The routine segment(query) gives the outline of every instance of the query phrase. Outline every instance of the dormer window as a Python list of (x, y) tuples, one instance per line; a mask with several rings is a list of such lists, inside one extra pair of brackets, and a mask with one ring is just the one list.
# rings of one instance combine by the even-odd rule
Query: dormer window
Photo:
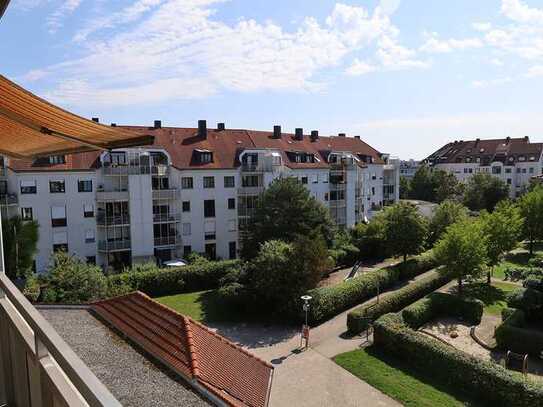
[(484, 153), (485, 151), (484, 147), (483, 149), (482, 147), (479, 151), (480, 153)]
[(520, 161), (525, 161), (526, 159), (526, 157), (524, 156), (519, 156), (518, 159)]
[(508, 162), (514, 162), (514, 157), (512, 156), (511, 157), (510, 156), (508, 160), (510, 161)]
[(288, 152), (287, 154), (289, 158), (290, 161), (298, 163), (315, 163), (316, 161), (314, 154), (303, 152)]
[(53, 165), (60, 164), (64, 164), (66, 163), (66, 159), (64, 155), (51, 155), (53, 156), (49, 156), (49, 164)]
[(209, 150), (203, 149), (196, 149), (195, 152), (197, 156), (198, 162), (201, 164), (205, 164), (213, 162), (213, 152)]
[(529, 159), (531, 161), (535, 161), (535, 156), (530, 156)]
[(471, 157), (466, 157), (465, 161), (467, 162), (465, 163), (469, 163), (473, 160), (472, 159)]

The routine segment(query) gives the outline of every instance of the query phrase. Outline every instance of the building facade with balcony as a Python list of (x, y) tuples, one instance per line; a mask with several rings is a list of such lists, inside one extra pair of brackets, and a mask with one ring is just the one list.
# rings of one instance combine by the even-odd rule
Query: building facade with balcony
[(486, 173), (501, 179), (509, 186), (511, 199), (517, 197), (525, 192), (530, 184), (530, 180), (542, 174), (543, 158), (543, 143), (531, 143), (528, 137), (520, 138), (507, 138), (501, 139), (491, 139), (483, 140), (479, 139), (468, 141), (455, 141), (444, 146), (424, 160), (423, 164), (428, 165), (432, 168), (441, 169), (452, 173), (461, 182), (467, 182), (475, 173)]
[(324, 137), (313, 131), (308, 135), (298, 128), (294, 134), (285, 134), (278, 125), (270, 132), (246, 130), (227, 130), (223, 123), (210, 130), (205, 121), (200, 121), (198, 128), (169, 128), (156, 121), (152, 127), (122, 126), (123, 130), (154, 136), (154, 144), (146, 147), (45, 157), (33, 160), (6, 159), (3, 166), (6, 196), (11, 196), (15, 203), (3, 206), (4, 217), (19, 214), (25, 219), (36, 219), (41, 227), (35, 269), (40, 272), (47, 269), (52, 251), (64, 249), (109, 270), (118, 270), (131, 264), (157, 260), (161, 262), (184, 256), (193, 251), (203, 253), (212, 258), (237, 258), (240, 245), (240, 232), (252, 214), (258, 197), (273, 180), (282, 177), (295, 177), (319, 200), (329, 207), (332, 217), (338, 226), (347, 228), (368, 220), (381, 208), (398, 200), (399, 188), (399, 162), (367, 145), (358, 137), (337, 136)]

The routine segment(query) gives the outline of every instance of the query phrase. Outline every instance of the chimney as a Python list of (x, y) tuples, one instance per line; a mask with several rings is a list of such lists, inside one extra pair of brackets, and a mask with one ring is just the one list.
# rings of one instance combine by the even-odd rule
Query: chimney
[(273, 130), (273, 138), (277, 139), (281, 139), (282, 135), (281, 130), (281, 126), (279, 125), (274, 125)]
[(338, 133), (338, 136), (341, 137), (346, 137), (346, 134), (344, 133)]
[(509, 137), (506, 137), (506, 144), (509, 144), (511, 140), (511, 137), (507, 136)]
[(225, 129), (225, 123), (217, 123), (217, 130), (220, 131), (224, 131)]
[(207, 124), (206, 120), (198, 120), (198, 136), (203, 138), (206, 139), (207, 137)]
[(117, 124), (115, 123), (111, 123), (111, 127), (117, 127)]
[(99, 118), (95, 117), (93, 117), (92, 120), (94, 122), (99, 123)]
[(354, 136), (355, 139), (360, 140), (361, 140), (361, 137), (359, 136)]
[(527, 136), (525, 136), (524, 139), (526, 142), (529, 142), (529, 137)]
[(312, 130), (311, 133), (310, 138), (312, 142), (316, 142), (319, 138), (319, 134), (318, 130)]
[(162, 126), (161, 120), (155, 120), (154, 123), (154, 129), (160, 129)]
[(304, 137), (303, 132), (303, 128), (296, 128), (295, 131), (295, 139), (299, 141), (302, 141)]

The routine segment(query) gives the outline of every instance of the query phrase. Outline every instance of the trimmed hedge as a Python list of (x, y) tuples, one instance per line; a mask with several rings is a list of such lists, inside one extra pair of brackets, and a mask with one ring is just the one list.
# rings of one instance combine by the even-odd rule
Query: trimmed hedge
[(484, 305), (482, 301), (475, 299), (459, 297), (448, 293), (435, 292), (416, 302), (402, 311), (402, 317), (405, 323), (412, 329), (417, 329), (432, 319), (440, 315), (449, 315), (459, 317), (474, 325), (478, 325), (481, 321), (483, 313)]
[(351, 334), (358, 334), (368, 328), (369, 324), (382, 315), (392, 312), (397, 312), (417, 300), (451, 281), (454, 277), (449, 273), (439, 271), (434, 274), (409, 284), (392, 294), (387, 295), (380, 299), (379, 303), (375, 303), (364, 305), (349, 313), (347, 317), (347, 325), (348, 329)]
[(377, 320), (374, 325), (374, 342), (376, 346), (389, 354), (407, 362), (415, 368), (425, 372), (444, 384), (458, 388), (462, 388), (469, 393), (496, 406), (511, 407), (543, 407), (543, 386), (539, 383), (526, 380), (520, 375), (509, 371), (495, 363), (479, 359), (413, 330), (406, 325), (399, 314), (386, 314)]
[(539, 310), (543, 307), (543, 293), (537, 290), (530, 288), (519, 288), (507, 294), (507, 303), (509, 307), (521, 309), (527, 313)]
[(430, 253), (425, 253), (407, 261), (407, 265), (398, 264), (374, 271), (365, 273), (360, 276), (333, 286), (314, 289), (308, 292), (313, 298), (308, 316), (311, 324), (316, 324), (325, 321), (354, 306), (363, 302), (376, 295), (377, 287), (383, 290), (391, 287), (403, 279), (407, 279), (423, 273), (435, 267), (436, 263)]
[(113, 275), (109, 277), (109, 281), (113, 286), (127, 284), (131, 289), (141, 291), (152, 297), (177, 294), (185, 292), (199, 291), (218, 288), (220, 280), (229, 274), (238, 270), (241, 266), (240, 260), (229, 260), (227, 261), (204, 262), (177, 268), (157, 268), (150, 271), (136, 272), (130, 272)]
[(539, 332), (531, 330), (523, 329), (526, 321), (526, 317), (525, 312), (519, 309), (515, 310), (508, 308), (502, 311), (502, 315), (503, 323), (496, 328), (495, 335), (496, 341), (499, 347), (504, 350), (510, 350), (514, 352), (523, 354), (527, 353), (538, 358), (543, 349), (543, 332)]

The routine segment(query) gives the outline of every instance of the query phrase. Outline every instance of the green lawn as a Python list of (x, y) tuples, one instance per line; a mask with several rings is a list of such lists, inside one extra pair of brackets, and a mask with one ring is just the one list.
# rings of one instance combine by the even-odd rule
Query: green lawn
[(507, 293), (519, 287), (520, 286), (504, 282), (494, 282), (491, 287), (482, 282), (480, 283), (475, 283), (464, 286), (464, 294), (481, 300), (485, 304), (484, 311), (486, 313), (492, 315), (500, 316), (502, 309), (507, 307), (506, 298)]
[(429, 377), (422, 376), (411, 367), (404, 363), (392, 358), (371, 347), (366, 349), (353, 351), (339, 355), (334, 358), (335, 362), (356, 376), (408, 407), (431, 407), (438, 406), (442, 407), (455, 406), (481, 406), (481, 404), (476, 404), (472, 401), (467, 400), (465, 396), (455, 390), (444, 388)]
[(201, 322), (215, 322), (230, 321), (234, 322), (242, 320), (240, 315), (234, 312), (228, 307), (221, 303), (217, 295), (216, 289), (215, 290), (202, 291), (155, 298), (155, 300), (171, 308), (184, 315), (189, 316), (194, 319)]
[(539, 255), (543, 254), (541, 245), (535, 245), (535, 248), (533, 256), (530, 256), (529, 252), (525, 244), (523, 244), (520, 249), (518, 249), (506, 255), (504, 260), (494, 268), (493, 277), (504, 280), (505, 278), (505, 271), (507, 268), (514, 269), (529, 269), (528, 263), (531, 258), (539, 254)]

